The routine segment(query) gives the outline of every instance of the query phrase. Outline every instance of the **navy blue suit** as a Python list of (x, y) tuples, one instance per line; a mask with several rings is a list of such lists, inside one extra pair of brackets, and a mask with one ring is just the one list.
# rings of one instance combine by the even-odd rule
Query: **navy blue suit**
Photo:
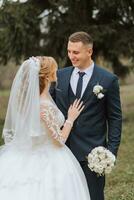
[[(122, 120), (120, 100), (118, 80), (117, 76), (96, 65), (95, 64), (92, 76), (82, 97), (82, 101), (83, 101), (85, 105), (84, 109), (80, 115), (76, 120), (67, 141), (67, 145), (80, 163), (85, 173), (87, 180), (91, 197), (91, 200), (103, 200), (104, 196), (103, 192), (105, 183), (105, 177), (97, 177), (96, 174), (90, 171), (87, 166), (87, 161), (86, 157), (93, 148), (97, 146), (103, 146), (109, 149), (113, 154), (117, 155), (118, 148), (120, 143), (121, 135), (121, 130)], [(57, 105), (62, 112), (67, 118), (67, 112), (70, 105), (76, 98), (70, 86), (70, 78), (74, 68), (73, 66), (58, 70), (58, 83), (56, 88), (52, 87), (50, 91)], [(98, 82), (104, 89), (104, 97), (99, 100), (93, 92), (93, 88)]]

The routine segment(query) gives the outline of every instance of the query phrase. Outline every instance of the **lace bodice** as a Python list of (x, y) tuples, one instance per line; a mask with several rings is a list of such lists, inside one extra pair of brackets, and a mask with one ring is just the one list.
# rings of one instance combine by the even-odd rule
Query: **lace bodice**
[[(61, 127), (63, 126), (65, 119), (63, 114), (62, 113), (55, 104), (55, 103), (50, 100), (41, 100), (40, 107), (41, 112), (41, 116), (42, 126), (44, 133), (48, 132), (50, 132), (52, 138), (58, 141), (62, 144), (66, 143), (65, 142), (63, 138), (62, 139), (61, 131)], [(48, 130), (49, 128), (49, 131)]]

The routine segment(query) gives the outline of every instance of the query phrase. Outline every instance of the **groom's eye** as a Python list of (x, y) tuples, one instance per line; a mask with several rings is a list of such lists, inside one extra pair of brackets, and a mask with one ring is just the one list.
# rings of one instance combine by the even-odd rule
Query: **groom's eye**
[(80, 53), (77, 51), (72, 52), (76, 55)]

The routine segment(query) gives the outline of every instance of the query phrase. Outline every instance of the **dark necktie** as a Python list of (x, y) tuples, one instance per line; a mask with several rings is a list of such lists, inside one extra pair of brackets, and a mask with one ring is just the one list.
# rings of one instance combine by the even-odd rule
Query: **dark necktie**
[(83, 81), (83, 77), (85, 74), (85, 72), (77, 72), (79, 73), (79, 77), (77, 85), (76, 93), (76, 97), (79, 99), (81, 96), (82, 89)]

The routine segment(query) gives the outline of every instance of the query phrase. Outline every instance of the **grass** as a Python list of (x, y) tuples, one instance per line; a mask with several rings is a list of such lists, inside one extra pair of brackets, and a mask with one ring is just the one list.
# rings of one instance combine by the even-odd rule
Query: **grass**
[[(118, 156), (117, 164), (114, 170), (111, 174), (107, 176), (106, 181), (105, 194), (106, 200), (133, 200), (134, 198), (134, 165), (133, 156), (134, 152), (133, 148), (134, 142), (133, 144), (134, 138), (134, 133), (133, 135), (134, 129), (134, 95), (133, 91), (134, 85), (128, 85), (126, 86), (122, 86), (121, 89), (121, 97), (123, 112), (123, 119), (124, 119), (122, 135), (122, 139), (119, 151)], [(7, 104), (9, 93), (9, 91), (0, 91), (0, 132), (2, 131), (5, 115)], [(3, 142), (1, 139), (0, 143), (2, 144)]]
[(133, 156), (134, 152), (133, 147), (134, 135), (133, 133), (134, 129), (134, 125), (133, 121), (134, 117), (134, 96), (133, 89), (134, 85), (131, 85), (127, 86), (122, 86), (121, 89), (121, 97), (123, 112), (123, 119), (124, 119), (122, 135), (122, 139), (118, 155), (117, 163), (116, 167), (113, 172), (107, 177), (106, 182), (106, 187), (105, 191), (106, 195), (106, 200), (133, 200), (134, 198), (134, 165)]
[(133, 133), (134, 127), (133, 123), (134, 113), (132, 115), (128, 115), (132, 117), (125, 123), (124, 124), (123, 130), (122, 139), (121, 145), (119, 151), (117, 163), (116, 167), (114, 171), (107, 179), (106, 187), (106, 191), (107, 200), (133, 200), (134, 198), (134, 189), (133, 191), (134, 185), (134, 163), (132, 157), (133, 159), (133, 145), (134, 137)]

